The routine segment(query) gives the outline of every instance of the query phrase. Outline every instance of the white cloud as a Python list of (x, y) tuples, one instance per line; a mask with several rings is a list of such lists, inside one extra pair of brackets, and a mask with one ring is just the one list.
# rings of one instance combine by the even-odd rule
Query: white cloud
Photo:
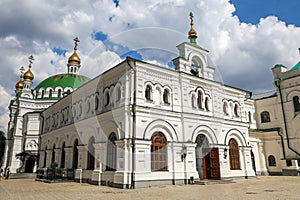
[[(119, 2), (119, 7), (116, 7), (112, 0), (82, 0), (63, 2), (65, 1), (46, 1), (34, 0), (15, 3), (9, 0), (1, 0), (0, 5), (0, 57), (1, 61), (0, 70), (0, 89), (7, 94), (14, 93), (14, 85), (19, 79), (18, 68), (23, 65), (27, 67), (28, 63), (27, 57), (32, 54), (35, 58), (32, 70), (35, 75), (34, 86), (50, 75), (58, 73), (65, 73), (67, 60), (73, 51), (74, 45), (72, 39), (77, 36), (80, 40), (78, 53), (82, 61), (82, 68), (79, 73), (92, 77), (120, 61), (118, 55), (108, 50), (102, 42), (93, 40), (91, 35), (95, 32), (100, 31), (108, 35), (108, 39), (115, 43), (115, 47), (129, 47), (124, 49), (133, 49), (148, 55), (143, 55), (144, 59), (159, 63), (168, 58), (166, 53), (162, 55), (162, 51), (169, 52), (169, 56), (177, 54), (176, 45), (184, 41), (188, 41), (187, 34), (189, 27), (189, 12), (193, 10), (194, 16), (195, 28), (198, 33), (198, 44), (210, 51), (210, 57), (222, 73), (225, 83), (246, 89), (260, 91), (272, 89), (272, 78), (271, 67), (280, 62), (288, 67), (297, 63), (299, 56), (297, 50), (300, 42), (299, 33), (299, 28), (291, 25), (287, 26), (284, 22), (279, 21), (277, 17), (271, 16), (260, 20), (259, 24), (247, 24), (242, 22), (233, 14), (235, 7), (227, 0), (196, 0), (192, 1), (174, 0), (153, 0), (149, 1), (123, 0)], [(52, 51), (53, 47), (67, 50), (66, 57), (57, 54)], [(7, 126), (6, 115), (2, 114), (0, 118), (0, 126)], [(1, 100), (7, 105), (0, 104), (0, 109), (7, 107), (10, 98)], [(159, 57), (154, 51), (159, 50)]]

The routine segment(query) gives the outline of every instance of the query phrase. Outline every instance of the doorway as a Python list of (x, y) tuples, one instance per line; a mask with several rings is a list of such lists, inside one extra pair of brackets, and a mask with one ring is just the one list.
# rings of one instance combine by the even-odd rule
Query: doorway
[(26, 161), (25, 168), (25, 173), (33, 173), (33, 171), (35, 164), (35, 160), (34, 156), (30, 156)]

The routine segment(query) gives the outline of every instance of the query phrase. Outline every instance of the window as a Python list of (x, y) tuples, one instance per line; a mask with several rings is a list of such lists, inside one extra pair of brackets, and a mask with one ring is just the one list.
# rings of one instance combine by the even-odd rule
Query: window
[(155, 132), (152, 136), (151, 141), (152, 139), (151, 150), (151, 170), (154, 171), (166, 171), (167, 169), (167, 141), (164, 135), (160, 132)]
[(170, 94), (168, 89), (165, 89), (163, 95), (163, 100), (165, 104), (170, 104), (169, 97), (170, 99)]
[(98, 110), (99, 106), (99, 98), (96, 94), (95, 99), (95, 105), (94, 106), (95, 110)]
[(234, 109), (234, 113), (235, 117), (239, 117), (238, 110), (238, 106), (239, 105), (235, 104)]
[(199, 66), (197, 66), (197, 64), (193, 59), (191, 63), (191, 68), (190, 72), (195, 76), (199, 76)]
[(115, 142), (117, 139), (115, 132), (111, 133), (108, 139), (107, 148), (107, 163), (106, 170), (111, 171), (115, 171), (116, 169), (116, 162), (117, 152), (117, 148)]
[(271, 166), (276, 166), (276, 161), (274, 156), (273, 155), (269, 155), (271, 156), (268, 156), (268, 165)]
[(78, 165), (78, 148), (77, 150), (78, 143), (78, 139), (76, 139), (74, 143), (73, 150), (73, 169), (77, 169)]
[(94, 145), (95, 141), (94, 137), (91, 137), (89, 140), (88, 146), (88, 150), (87, 165), (87, 169), (90, 170), (94, 170), (95, 160), (95, 149), (93, 143)]
[(147, 101), (152, 101), (152, 89), (150, 85), (147, 85), (145, 91), (145, 97)]
[(229, 149), (230, 165), (230, 169), (233, 170), (240, 170), (240, 164), (239, 153), (239, 149), (238, 144), (235, 139), (230, 139), (229, 144)]
[(117, 87), (116, 100), (116, 101), (120, 101), (121, 97), (121, 88), (119, 87)]
[(248, 117), (249, 123), (252, 123), (252, 115), (250, 111), (248, 113)]
[(299, 112), (300, 111), (300, 107), (299, 98), (298, 96), (294, 96), (293, 99), (294, 110), (295, 112)]
[(49, 98), (52, 98), (52, 89), (50, 89), (49, 92)]
[(228, 103), (226, 102), (224, 102), (223, 107), (223, 111), (225, 115), (228, 115)]
[(201, 134), (199, 134), (196, 138), (197, 147), (209, 148), (207, 147), (209, 147), (209, 143), (207, 137), (205, 135)]
[(61, 159), (61, 166), (59, 167), (64, 168), (65, 168), (65, 141), (62, 146)]
[(108, 106), (110, 101), (110, 96), (108, 91), (106, 91), (105, 94), (105, 106)]
[(195, 94), (192, 94), (192, 107), (195, 108), (196, 106), (196, 99)]
[(292, 164), (292, 160), (286, 160), (286, 166), (294, 166)]
[(58, 91), (58, 98), (62, 97), (61, 96), (61, 94), (62, 90), (60, 88)]
[(41, 98), (44, 98), (44, 90), (42, 90), (41, 94)]
[(202, 104), (202, 92), (200, 91), (198, 91), (198, 95), (197, 102), (198, 108), (203, 109)]
[(44, 159), (44, 168), (48, 167), (46, 166), (47, 160), (47, 146), (45, 149), (45, 153), (44, 156), (45, 154)]
[(261, 118), (261, 123), (271, 122), (270, 121), (270, 116), (268, 111), (264, 111), (260, 114)]
[(205, 108), (208, 112), (209, 110), (209, 98), (207, 96), (205, 99)]

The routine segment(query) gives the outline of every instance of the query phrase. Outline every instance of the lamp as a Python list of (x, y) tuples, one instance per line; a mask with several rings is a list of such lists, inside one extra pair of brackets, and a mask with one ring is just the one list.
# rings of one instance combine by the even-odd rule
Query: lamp
[(228, 150), (225, 146), (223, 158), (226, 159), (227, 158), (227, 154)]
[(187, 154), (187, 147), (184, 145), (182, 145), (181, 156), (182, 163), (185, 158), (186, 158)]

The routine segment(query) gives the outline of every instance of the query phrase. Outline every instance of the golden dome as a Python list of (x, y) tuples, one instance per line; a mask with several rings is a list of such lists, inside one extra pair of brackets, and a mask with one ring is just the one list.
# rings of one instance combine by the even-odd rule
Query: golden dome
[(15, 87), (17, 91), (19, 91), (23, 90), (23, 81), (21, 79), (16, 83)]
[(80, 64), (80, 59), (75, 50), (74, 53), (70, 56), (68, 60), (68, 64)]
[(188, 31), (188, 36), (191, 38), (197, 38), (197, 32), (194, 30), (193, 25), (194, 25), (193, 18), (194, 17), (192, 12), (190, 12), (190, 28), (191, 26), (189, 33)]
[(27, 72), (24, 73), (23, 77), (25, 81), (27, 81), (31, 82), (34, 78), (34, 76), (30, 69), (30, 67), (27, 71)]

